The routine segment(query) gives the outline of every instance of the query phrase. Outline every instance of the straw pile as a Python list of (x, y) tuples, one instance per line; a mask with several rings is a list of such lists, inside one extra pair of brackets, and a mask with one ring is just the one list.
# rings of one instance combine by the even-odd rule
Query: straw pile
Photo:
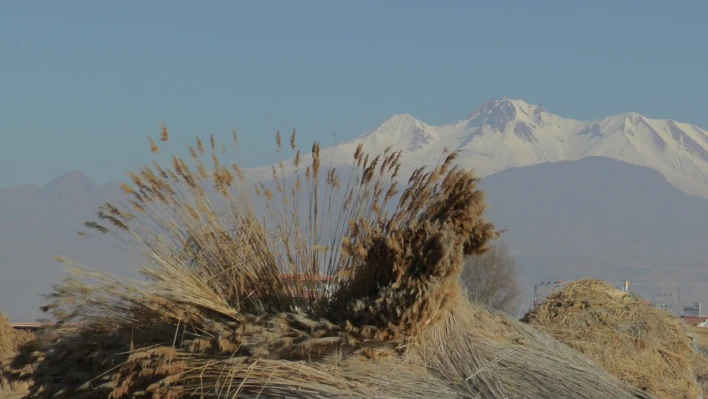
[(478, 305), (460, 302), (444, 321), (425, 330), (416, 347), (417, 353), (423, 353), (429, 372), (451, 385), (463, 398), (649, 398), (653, 396), (622, 383), (578, 352), (566, 346), (544, 333), (503, 315), (492, 315)]
[[(86, 226), (103, 234), (115, 234), (144, 255), (143, 282), (92, 271), (69, 261), (71, 274), (56, 288), (45, 310), (59, 323), (27, 361), (35, 369), (30, 397), (37, 398), (303, 398), (568, 398), (647, 398), (651, 397), (620, 382), (576, 352), (544, 334), (503, 316), (493, 315), (466, 302), (459, 281), (465, 256), (485, 252), (487, 243), (499, 236), (492, 225), (483, 219), (484, 197), (472, 173), (451, 167), (456, 154), (451, 154), (429, 172), (414, 171), (390, 215), (385, 211), (387, 202), (395, 196), (400, 153), (385, 151), (383, 156), (369, 157), (358, 147), (353, 159), (358, 173), (342, 184), (333, 168), (322, 174), (326, 183), (319, 185), (321, 162), (317, 143), (308, 158), (296, 152), (292, 162), (297, 167), (309, 158), (303, 179), (286, 180), (284, 163), (273, 169), (274, 192), (262, 183), (255, 190), (259, 201), (253, 201), (239, 183), (238, 165), (224, 166), (217, 155), (226, 151), (212, 138), (207, 152), (199, 139), (190, 150), (193, 166), (173, 154), (170, 169), (157, 164), (130, 175), (134, 185), (122, 187), (131, 199), (124, 204), (107, 204), (98, 211), (99, 222), (86, 222)], [(339, 278), (339, 289), (323, 294), (306, 278), (294, 288), (286, 285), (283, 275), (322, 273)], [(209, 151), (214, 166), (208, 171), (200, 157)], [(343, 203), (332, 203), (341, 183), (344, 187)], [(205, 187), (214, 187), (219, 200), (207, 196)], [(257, 211), (256, 203), (264, 204), (265, 217)], [(158, 155), (160, 148), (151, 140), (151, 150)], [(159, 140), (170, 140), (165, 127)], [(296, 150), (294, 131), (289, 144)]]
[(702, 387), (704, 393), (708, 391), (708, 328), (693, 326), (691, 329), (693, 339), (699, 355), (700, 355), (694, 366), (696, 373), (698, 382)]
[(693, 326), (691, 329), (692, 332), (700, 353), (708, 358), (708, 328), (704, 327)]
[(702, 374), (703, 363), (696, 352), (687, 328), (676, 318), (664, 311), (649, 305), (634, 295), (620, 291), (611, 285), (601, 281), (586, 279), (570, 283), (553, 293), (537, 308), (525, 315), (523, 321), (544, 331), (560, 341), (581, 352), (621, 380), (662, 398), (700, 398), (703, 390), (697, 381), (697, 374)]
[(20, 381), (23, 371), (14, 367), (13, 361), (20, 351), (23, 346), (34, 339), (34, 335), (30, 332), (16, 330), (11, 327), (9, 320), (4, 313), (0, 312), (0, 396), (6, 398), (12, 395), (19, 395), (27, 392), (28, 384)]

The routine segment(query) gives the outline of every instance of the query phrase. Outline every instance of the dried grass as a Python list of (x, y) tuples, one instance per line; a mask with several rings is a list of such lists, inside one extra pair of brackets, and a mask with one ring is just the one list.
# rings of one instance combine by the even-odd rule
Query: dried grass
[(699, 356), (694, 363), (694, 370), (696, 374), (697, 381), (701, 386), (704, 393), (708, 391), (708, 328), (702, 327), (694, 326), (690, 328), (694, 346), (699, 355)]
[(13, 361), (20, 351), (23, 346), (35, 339), (34, 334), (28, 331), (16, 330), (10, 325), (10, 321), (4, 313), (0, 312), (0, 394), (4, 397), (12, 395), (19, 395), (27, 392), (28, 386), (26, 382), (21, 381), (21, 377), (27, 370), (13, 366)]
[[(87, 228), (117, 236), (144, 256), (143, 282), (95, 272), (68, 260), (70, 275), (55, 289), (45, 310), (60, 324), (42, 337), (43, 346), (25, 352), (25, 363), (34, 366), (31, 398), (257, 398), (416, 398), (420, 397), (467, 398), (649, 397), (620, 383), (576, 353), (553, 340), (515, 322), (469, 306), (462, 297), (459, 279), (465, 255), (484, 253), (487, 243), (499, 235), (484, 218), (484, 194), (476, 188), (477, 179), (469, 172), (451, 167), (456, 154), (450, 154), (430, 171), (416, 170), (390, 213), (386, 205), (396, 196), (400, 153), (388, 150), (373, 158), (357, 148), (352, 165), (359, 172), (343, 183), (334, 169), (324, 171), (317, 142), (303, 176), (287, 179), (283, 161), (273, 172), (273, 187), (260, 184), (251, 191), (240, 183), (238, 165), (225, 166), (219, 158), (221, 145), (211, 136), (210, 169), (201, 158), (207, 155), (200, 139), (190, 151), (192, 165), (173, 154), (169, 168), (158, 165), (129, 174), (132, 184), (121, 186), (131, 201), (103, 206)], [(284, 276), (299, 273), (336, 275), (341, 285), (333, 294), (318, 294), (314, 282), (306, 279), (296, 286), (296, 295), (286, 286)], [(296, 167), (301, 168), (294, 131), (290, 141)], [(163, 126), (159, 143), (170, 140)], [(154, 140), (149, 143), (155, 155), (161, 152)]]
[(549, 335), (502, 314), (491, 314), (479, 305), (473, 305), (461, 300), (444, 321), (433, 326), (425, 331), (420, 338), (417, 349), (426, 359), (428, 370), (469, 398), (648, 398), (652, 395), (622, 383), (580, 353), (560, 343)]
[(622, 292), (611, 285), (601, 281), (586, 279), (570, 283), (553, 293), (537, 308), (526, 315), (524, 321), (548, 333), (555, 338), (584, 354), (621, 380), (662, 398), (700, 398), (703, 390), (695, 378), (703, 372), (703, 360), (698, 358), (687, 329), (678, 319), (666, 312), (650, 305), (629, 293)]
[(708, 328), (704, 327), (692, 326), (691, 329), (692, 334), (700, 353), (707, 357), (708, 357)]

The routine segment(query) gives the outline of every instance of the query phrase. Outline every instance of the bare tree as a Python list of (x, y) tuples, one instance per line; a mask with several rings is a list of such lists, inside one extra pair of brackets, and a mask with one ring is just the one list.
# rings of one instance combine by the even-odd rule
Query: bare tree
[(502, 242), (491, 243), (489, 250), (479, 255), (474, 255), (467, 258), (461, 277), (463, 285), (467, 291), (470, 301), (481, 303), (495, 310), (511, 311), (516, 306), (520, 293), (520, 289), (517, 279), (518, 268), (515, 260), (511, 255), (506, 244)]

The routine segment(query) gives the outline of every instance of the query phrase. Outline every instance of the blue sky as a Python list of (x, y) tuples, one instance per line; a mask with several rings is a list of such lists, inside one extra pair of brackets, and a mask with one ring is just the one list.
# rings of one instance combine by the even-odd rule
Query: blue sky
[(144, 135), (158, 133), (158, 118), (167, 125), (177, 146), (191, 142), (196, 134), (213, 134), (228, 141), (232, 127), (240, 131), (240, 164), (259, 167), (274, 161), (273, 138), (276, 128), (288, 132), (296, 126), (301, 145), (320, 139), (323, 145), (350, 138), (372, 128), (394, 113), (410, 113), (431, 125), (457, 121), (488, 100), (505, 96), (544, 105), (550, 112), (583, 120), (632, 111), (659, 118), (672, 118), (708, 128), (708, 2), (702, 1), (419, 1), (272, 1), (254, 2), (135, 1), (117, 2), (74, 1), (42, 2), (0, 2), (0, 186), (43, 183), (68, 171), (81, 170), (99, 182), (124, 178), (123, 173), (151, 160)]

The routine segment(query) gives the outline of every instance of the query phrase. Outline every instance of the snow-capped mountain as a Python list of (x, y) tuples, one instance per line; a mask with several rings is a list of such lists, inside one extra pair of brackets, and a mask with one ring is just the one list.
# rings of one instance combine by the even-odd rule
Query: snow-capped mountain
[[(666, 120), (651, 119), (632, 112), (592, 121), (573, 120), (549, 113), (543, 107), (529, 104), (521, 100), (502, 99), (489, 101), (463, 119), (443, 126), (431, 126), (407, 114), (393, 116), (374, 129), (356, 138), (320, 152), (329, 162), (330, 156), (334, 165), (350, 165), (355, 148), (361, 142), (367, 153), (378, 154), (388, 147), (405, 151), (402, 160), (406, 171), (422, 166), (430, 166), (436, 162), (444, 149), (461, 152), (458, 162), (461, 166), (474, 169), (478, 175), (485, 176), (513, 167), (524, 167), (546, 162), (577, 160), (591, 156), (607, 157), (657, 170), (673, 185), (690, 194), (708, 197), (708, 131), (689, 124)], [(257, 179), (270, 176), (270, 167), (250, 170), (249, 175)]]

